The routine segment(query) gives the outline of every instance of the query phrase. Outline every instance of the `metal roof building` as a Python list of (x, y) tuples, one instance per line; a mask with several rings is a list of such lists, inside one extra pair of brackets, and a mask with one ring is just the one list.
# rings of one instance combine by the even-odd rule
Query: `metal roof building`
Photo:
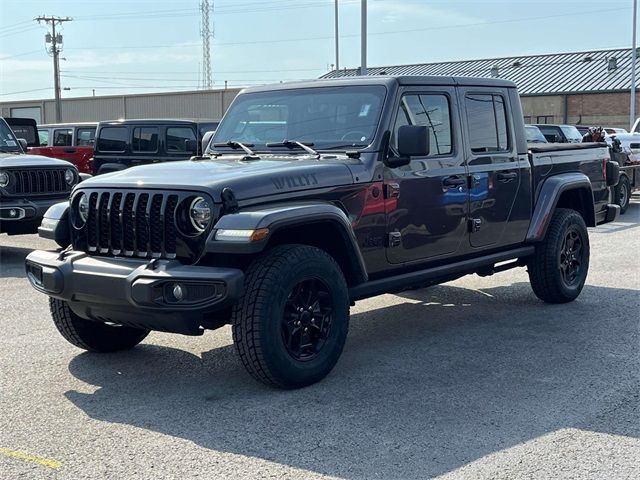
[[(523, 108), (526, 120), (531, 123), (560, 123), (593, 124), (628, 127), (631, 80), (632, 49), (626, 48), (525, 56), (459, 61), (373, 67), (367, 69), (368, 75), (429, 75), (491, 77), (510, 80), (516, 83), (523, 98)], [(329, 78), (359, 75), (359, 69), (345, 69), (327, 73), (323, 78)], [(640, 68), (636, 82), (640, 87)]]

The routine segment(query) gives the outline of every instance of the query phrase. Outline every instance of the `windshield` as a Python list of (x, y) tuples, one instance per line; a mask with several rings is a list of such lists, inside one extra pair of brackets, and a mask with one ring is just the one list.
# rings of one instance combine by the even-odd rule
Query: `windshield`
[(532, 126), (525, 126), (526, 139), (528, 143), (548, 143), (546, 139), (538, 127)]
[(215, 133), (211, 144), (221, 144), (229, 142), (240, 142), (254, 146), (253, 151), (270, 151), (274, 146), (267, 147), (266, 143), (274, 143), (286, 140), (304, 142), (317, 150), (334, 148), (365, 147), (373, 141), (379, 121), (386, 91), (383, 86), (351, 86), (345, 87), (312, 88), (251, 93), (240, 95), (227, 112)]
[(8, 152), (20, 152), (22, 151), (13, 133), (9, 127), (4, 120), (5, 119), (0, 119), (0, 151)]

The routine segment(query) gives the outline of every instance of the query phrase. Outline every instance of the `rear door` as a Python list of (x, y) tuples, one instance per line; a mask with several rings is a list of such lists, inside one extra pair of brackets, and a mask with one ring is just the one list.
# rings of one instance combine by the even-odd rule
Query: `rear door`
[(514, 130), (510, 115), (509, 95), (505, 88), (461, 88), (464, 110), (466, 118), (466, 162), (468, 167), (470, 187), (469, 196), (469, 218), (470, 244), (472, 248), (483, 247), (497, 247), (505, 244), (503, 236), (511, 217), (511, 213), (519, 191), (521, 180), (520, 161), (517, 152)]
[(402, 89), (389, 148), (397, 154), (397, 131), (401, 125), (427, 125), (430, 137), (430, 154), (425, 157), (413, 157), (409, 165), (403, 167), (385, 170), (385, 207), (388, 225), (387, 258), (390, 263), (396, 264), (428, 260), (455, 254), (466, 238), (466, 220), (468, 200), (468, 191), (457, 103), (454, 87), (409, 87)]

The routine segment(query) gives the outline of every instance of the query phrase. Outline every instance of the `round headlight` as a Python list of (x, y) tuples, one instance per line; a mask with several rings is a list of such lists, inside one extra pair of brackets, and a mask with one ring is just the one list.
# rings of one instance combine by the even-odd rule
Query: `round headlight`
[(89, 214), (89, 197), (86, 193), (81, 193), (80, 198), (77, 203), (78, 218), (83, 224), (87, 221)]
[(8, 186), (10, 179), (8, 172), (0, 171), (0, 187), (3, 188)]
[(65, 180), (68, 185), (73, 185), (73, 184), (75, 180), (75, 174), (73, 170), (71, 169), (67, 169), (65, 172)]
[(210, 223), (212, 218), (212, 210), (208, 202), (203, 197), (196, 197), (191, 203), (189, 210), (189, 214), (192, 225), (198, 232), (202, 232), (206, 230)]

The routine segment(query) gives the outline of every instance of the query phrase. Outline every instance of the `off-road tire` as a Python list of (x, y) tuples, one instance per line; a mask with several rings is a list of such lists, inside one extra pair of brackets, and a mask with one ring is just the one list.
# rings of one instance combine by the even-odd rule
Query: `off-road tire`
[(59, 332), (68, 342), (77, 347), (92, 352), (106, 353), (129, 349), (140, 343), (148, 335), (149, 330), (135, 328), (124, 326), (113, 326), (81, 318), (72, 311), (67, 303), (59, 299), (49, 298), (50, 311), (55, 325)]
[[(233, 340), (244, 367), (255, 379), (267, 385), (287, 389), (303, 387), (321, 380), (333, 369), (343, 349), (348, 330), (349, 304), (348, 288), (343, 273), (334, 259), (323, 250), (311, 246), (291, 244), (275, 247), (256, 259), (245, 272), (245, 294), (234, 307), (232, 313)], [(324, 297), (333, 304), (330, 327), (322, 346), (312, 359), (304, 361), (295, 358), (289, 351), (284, 338), (283, 322), (287, 302), (291, 299), (295, 286), (312, 278), (327, 288)]]
[(624, 214), (629, 206), (631, 196), (631, 192), (630, 181), (626, 175), (621, 175), (618, 183), (614, 189), (614, 203), (620, 206), (620, 214)]
[[(535, 252), (528, 262), (528, 272), (531, 286), (536, 296), (547, 303), (565, 303), (575, 300), (581, 292), (587, 277), (589, 260), (589, 240), (588, 233), (583, 217), (577, 212), (570, 209), (556, 209), (552, 217), (544, 240), (536, 246)], [(562, 254), (563, 243), (568, 233), (576, 233), (582, 245), (581, 258), (580, 257), (581, 267), (574, 281), (569, 283), (565, 280), (561, 266), (561, 260), (567, 257)]]

